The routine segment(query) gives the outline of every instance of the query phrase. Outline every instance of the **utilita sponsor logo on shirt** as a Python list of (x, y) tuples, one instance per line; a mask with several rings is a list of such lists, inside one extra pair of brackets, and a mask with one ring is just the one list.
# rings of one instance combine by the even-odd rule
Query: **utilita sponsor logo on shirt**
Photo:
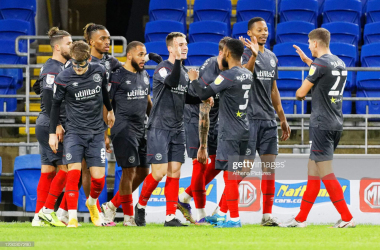
[(135, 99), (140, 99), (148, 95), (148, 88), (144, 89), (143, 91), (143, 89), (139, 89), (133, 90), (127, 93), (127, 98), (128, 100)]
[(102, 87), (98, 86), (94, 89), (90, 89), (82, 90), (77, 93), (75, 93), (76, 100), (82, 100), (90, 98), (92, 98), (97, 94), (101, 92), (101, 88)]
[(187, 86), (185, 86), (179, 85), (178, 87), (174, 88), (173, 88), (170, 90), (174, 93), (180, 94), (183, 94), (187, 92)]
[(264, 80), (272, 80), (270, 79), (274, 78), (275, 74), (275, 71), (274, 70), (270, 72), (271, 71), (263, 71), (259, 70), (261, 71), (257, 72), (257, 79)]

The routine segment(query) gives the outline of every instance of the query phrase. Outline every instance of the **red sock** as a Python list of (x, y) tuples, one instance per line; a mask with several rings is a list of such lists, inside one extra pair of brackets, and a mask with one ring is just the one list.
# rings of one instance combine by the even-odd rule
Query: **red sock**
[(206, 197), (205, 182), (204, 174), (206, 167), (206, 165), (201, 163), (196, 160), (193, 160), (193, 169), (191, 181), (191, 187), (192, 193), (194, 198), (195, 206), (198, 209), (205, 208), (206, 201)]
[(67, 206), (68, 210), (77, 210), (78, 200), (79, 194), (78, 187), (79, 179), (80, 181), (81, 171), (79, 170), (72, 170), (68, 171), (66, 186), (65, 193), (66, 191), (66, 196)]
[(209, 184), (220, 172), (222, 170), (216, 170), (215, 167), (215, 161), (216, 155), (210, 155), (211, 162), (207, 164), (207, 167), (205, 173), (205, 185)]
[(111, 200), (112, 204), (117, 208), (120, 207), (121, 204), (120, 199), (119, 191), (117, 191), (117, 192), (113, 198)]
[(345, 201), (343, 192), (342, 188), (340, 184), (333, 173), (323, 176), (322, 180), (330, 197), (331, 200), (339, 213), (340, 213), (342, 220), (347, 222), (351, 220), (353, 217), (350, 212)]
[[(219, 203), (219, 210), (224, 213), (227, 213), (228, 211), (228, 207), (225, 193), (226, 189), (227, 188), (225, 188)], [(238, 186), (242, 180), (243, 179), (238, 179), (237, 182)]]
[(175, 214), (176, 212), (178, 199), (179, 187), (179, 178), (176, 178), (168, 177), (168, 175), (166, 180), (165, 187), (166, 207), (166, 215)]
[(320, 188), (320, 180), (319, 176), (308, 176), (308, 180), (306, 190), (302, 198), (302, 200), (299, 214), (294, 218), (299, 222), (303, 222), (307, 220), (307, 217), (318, 195)]
[(63, 197), (61, 201), (60, 205), (59, 209), (60, 208), (66, 211), (68, 210), (67, 206), (66, 193), (66, 191), (63, 195)]
[(262, 188), (263, 200), (263, 214), (270, 213), (271, 215), (272, 211), (272, 208), (274, 199), (275, 187), (275, 174), (273, 173), (270, 175), (263, 175), (262, 178), (261, 184)]
[(103, 177), (96, 179), (91, 177), (91, 184), (90, 195), (93, 199), (97, 199), (102, 191), (105, 183), (105, 177)]
[(238, 209), (239, 199), (238, 180), (235, 178), (238, 176), (233, 176), (232, 172), (225, 171), (223, 177), (224, 177), (225, 185), (225, 196), (228, 208), (230, 212), (230, 217), (233, 218), (238, 218), (239, 216), (239, 211)]
[[(144, 182), (140, 195), (139, 200), (139, 204), (143, 206), (146, 206), (149, 199), (152, 193), (155, 189), (157, 186), (159, 182), (154, 179), (151, 173), (145, 178)], [(166, 192), (166, 189), (165, 190)]]
[(56, 173), (57, 172), (51, 172), (49, 173), (41, 173), (41, 174), (37, 188), (37, 197), (36, 208), (35, 213), (38, 213), (45, 203), (48, 195), (51, 183)]
[(120, 195), (120, 199), (124, 215), (134, 216), (133, 215), (133, 201), (132, 194), (127, 194), (129, 195)]
[(60, 170), (54, 178), (50, 186), (50, 188), (48, 196), (45, 203), (45, 207), (48, 209), (54, 209), (54, 206), (57, 200), (66, 184), (67, 172)]

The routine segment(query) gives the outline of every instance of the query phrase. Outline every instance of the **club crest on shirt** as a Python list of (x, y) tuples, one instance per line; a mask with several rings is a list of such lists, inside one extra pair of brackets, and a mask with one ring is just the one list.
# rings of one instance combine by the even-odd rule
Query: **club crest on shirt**
[(222, 81), (223, 83), (224, 78), (220, 75), (215, 79), (215, 82), (214, 80), (215, 85), (219, 85)]
[(270, 64), (272, 67), (276, 67), (276, 63), (274, 59), (271, 59), (270, 62)]
[(51, 88), (53, 87), (54, 79), (55, 79), (55, 75), (49, 74), (47, 74), (46, 79), (47, 86), (45, 87)]
[(101, 80), (101, 76), (98, 74), (96, 74), (93, 76), (93, 80), (96, 82), (100, 82)]
[(144, 77), (144, 83), (147, 85), (149, 85), (149, 79), (146, 77)]
[(167, 75), (167, 72), (165, 68), (161, 68), (158, 73), (159, 73), (161, 77), (165, 79)]
[(105, 61), (105, 67), (108, 71), (110, 68), (110, 62), (109, 61)]
[(189, 81), (189, 77), (187, 73), (185, 73), (185, 77), (186, 81)]
[(310, 77), (311, 76), (314, 75), (316, 68), (315, 66), (311, 65), (309, 72)]

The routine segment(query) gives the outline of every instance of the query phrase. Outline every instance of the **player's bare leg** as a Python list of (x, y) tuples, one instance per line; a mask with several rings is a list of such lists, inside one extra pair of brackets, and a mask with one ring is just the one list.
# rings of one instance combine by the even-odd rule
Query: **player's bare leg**
[(262, 173), (261, 188), (263, 196), (263, 217), (261, 223), (262, 226), (278, 226), (279, 224), (276, 218), (272, 216), (272, 210), (274, 198), (275, 188), (275, 167), (276, 155), (270, 154), (266, 154), (260, 156), (262, 164)]

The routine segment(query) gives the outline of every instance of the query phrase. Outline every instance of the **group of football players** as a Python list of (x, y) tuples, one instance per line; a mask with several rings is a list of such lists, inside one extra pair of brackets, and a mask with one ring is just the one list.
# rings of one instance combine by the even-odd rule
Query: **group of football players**
[[(268, 28), (263, 18), (255, 17), (248, 22), (247, 33), (250, 39), (225, 37), (219, 41), (219, 54), (206, 60), (199, 70), (186, 68), (183, 64), (188, 52), (186, 35), (179, 32), (172, 32), (165, 38), (170, 57), (165, 61), (158, 55), (152, 52), (148, 53), (143, 43), (136, 41), (130, 42), (126, 49), (126, 60), (123, 64), (108, 54), (110, 47), (110, 34), (104, 26), (91, 23), (84, 28), (84, 41), (73, 42), (68, 32), (54, 28), (49, 31), (50, 43), (54, 54), (43, 66), (38, 80), (33, 88), (41, 97), (41, 112), (36, 123), (36, 134), (39, 141), (42, 167), (37, 192), (37, 204), (32, 226), (79, 227), (77, 212), (79, 190), (82, 185), (87, 198), (86, 203), (94, 226), (113, 226), (117, 208), (121, 206), (124, 214), (123, 226), (146, 226), (145, 209), (152, 193), (165, 176), (166, 217), (164, 226), (174, 227), (185, 226), (175, 215), (178, 208), (189, 222), (199, 225), (213, 225), (217, 228), (228, 228), (241, 227), (239, 212), (239, 184), (245, 177), (245, 170), (232, 168), (233, 160), (253, 162), (257, 151), (262, 163), (261, 189), (263, 196), (263, 211), (261, 226), (305, 227), (307, 217), (319, 192), (321, 179), (341, 217), (334, 227), (354, 227), (355, 223), (344, 199), (342, 190), (332, 170), (333, 153), (340, 139), (343, 121), (341, 101), (347, 74), (344, 63), (329, 51), (330, 33), (321, 27), (309, 33), (309, 47), (315, 60), (308, 58), (299, 47), (294, 46), (302, 61), (310, 66), (309, 74), (296, 94), (297, 100), (303, 100), (311, 88), (313, 109), (310, 120), (311, 151), (308, 166), (308, 184), (302, 200), (299, 214), (286, 223), (280, 223), (271, 215), (275, 190), (275, 171), (272, 167), (278, 154), (277, 114), (282, 132), (280, 140), (287, 140), (291, 132), (281, 104), (281, 100), (276, 81), (278, 77), (278, 61), (274, 53), (264, 47), (268, 37)], [(119, 191), (110, 201), (100, 205), (98, 198), (104, 186), (105, 176), (106, 153), (110, 151), (110, 138), (112, 143), (117, 163), (122, 169)], [(222, 170), (225, 184), (224, 192), (213, 215), (206, 216), (206, 187)], [(179, 183), (182, 165), (185, 160), (185, 150), (193, 162), (193, 172), (190, 186), (179, 195)], [(151, 99), (149, 75), (143, 68), (148, 59), (158, 63), (153, 76), (153, 103)], [(143, 183), (138, 202), (134, 207), (132, 193)], [(57, 213), (53, 212), (55, 204), (64, 189), (64, 194)], [(193, 218), (190, 202), (194, 198), (197, 218)], [(112, 130), (109, 140), (107, 125)], [(148, 124), (144, 123), (148, 115)]]

